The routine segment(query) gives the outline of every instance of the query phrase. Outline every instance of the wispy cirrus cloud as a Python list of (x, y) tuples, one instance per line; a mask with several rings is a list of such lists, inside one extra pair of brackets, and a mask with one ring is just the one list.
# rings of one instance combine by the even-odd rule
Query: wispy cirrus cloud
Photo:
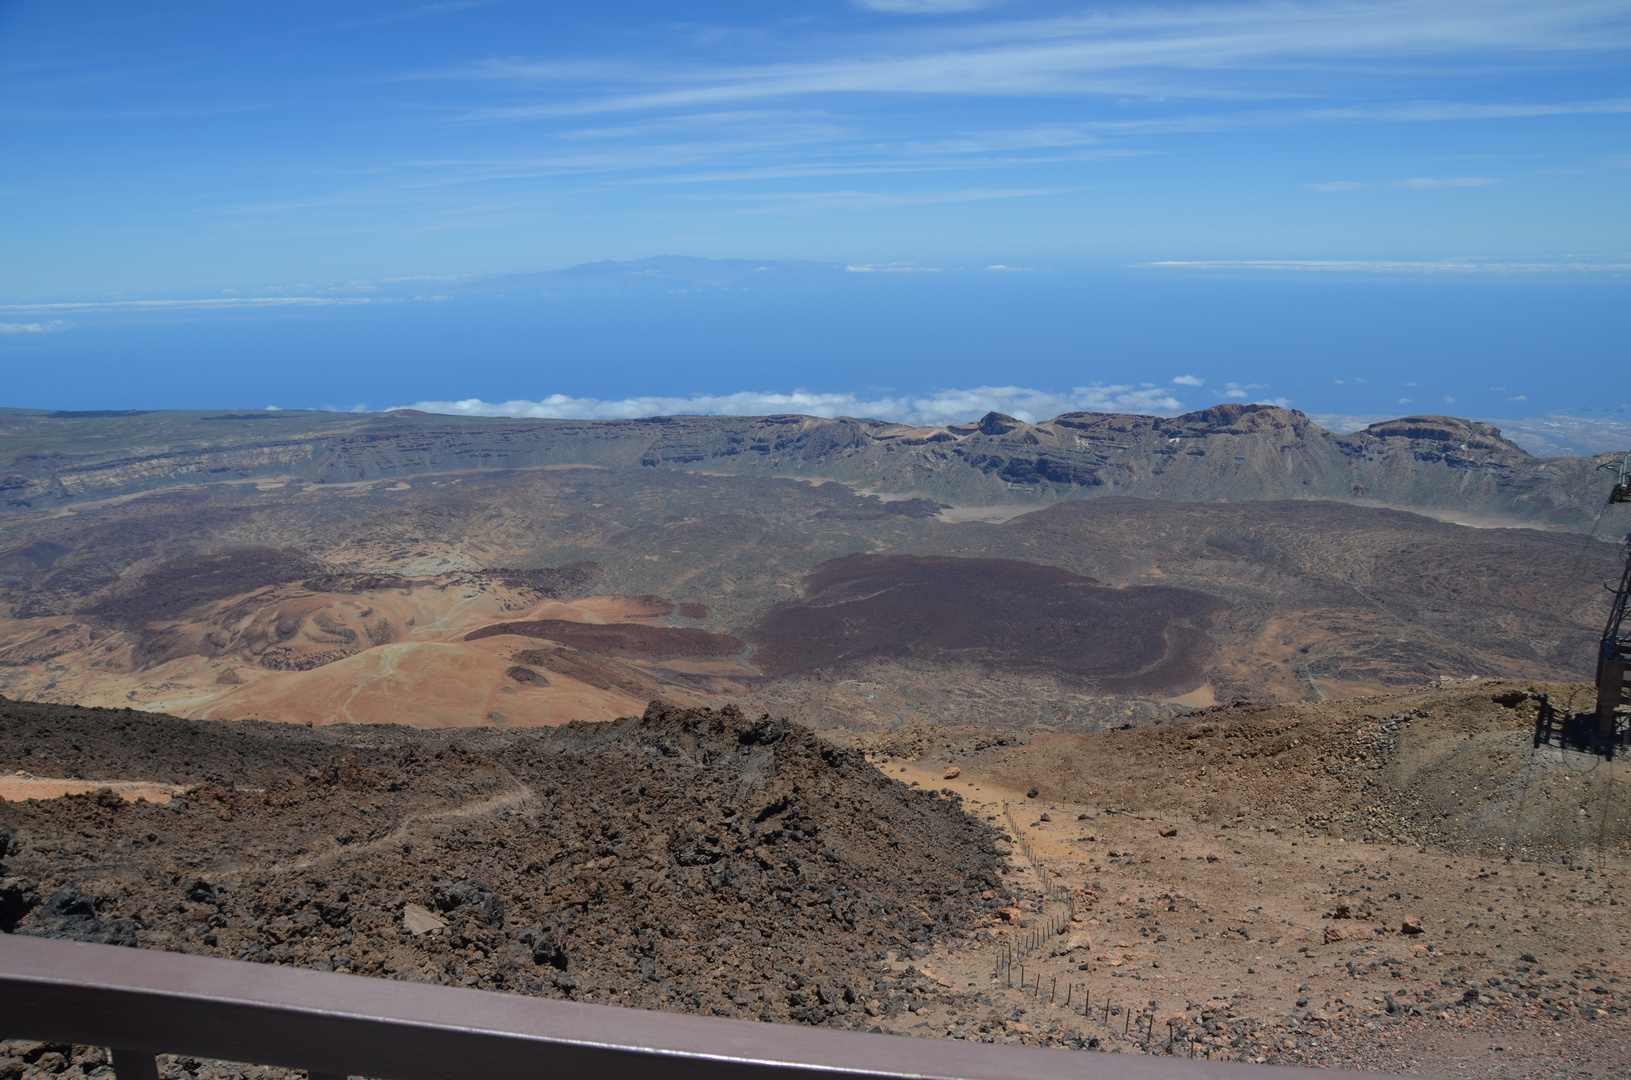
[[(835, 37), (782, 48), (788, 54), (820, 48), (827, 56), (765, 64), (687, 68), (659, 64), (620, 79), (604, 68), (582, 94), (470, 113), (472, 119), (507, 119), (600, 112), (691, 107), (814, 95), (872, 93), (980, 95), (1116, 94), (1218, 96), (1263, 95), (1257, 76), (1266, 71), (1290, 72), (1317, 61), (1358, 70), (1389, 64), (1503, 58), (1509, 63), (1542, 63), (1546, 57), (1604, 55), (1631, 45), (1631, 24), (1622, 5), (1603, 0), (1559, 0), (1545, 5), (1522, 0), (1490, 0), (1475, 6), (1448, 0), (1352, 0), (1340, 3), (1199, 3), (1028, 19), (1005, 19), (864, 37)], [(505, 81), (524, 87), (582, 80), (582, 68), (513, 59), (494, 59), (444, 76)], [(881, 0), (906, 5), (937, 0)]]
[(1475, 176), (1449, 177), (1443, 178), (1421, 177), (1406, 179), (1393, 182), (1390, 186), (1405, 189), (1452, 188), (1471, 188), (1491, 186), (1500, 183), (1497, 179)]
[(757, 194), (733, 194), (729, 198), (739, 212), (815, 213), (830, 210), (870, 210), (1022, 198), (1066, 194), (1071, 188), (1034, 188), (1030, 189), (979, 189), (940, 191), (910, 191), (888, 192), (851, 190), (784, 192)]
[[(1560, 64), (1606, 64), (1631, 45), (1631, 14), (1611, 0), (1490, 0), (1473, 8), (1456, 0), (1383, 0), (1202, 2), (1029, 16), (1029, 8), (974, 0), (853, 0), (852, 7), (908, 16), (957, 14), (957, 18), (819, 19), (752, 27), (752, 50), (713, 47), (748, 28), (702, 25), (650, 37), (633, 34), (618, 53), (505, 54), (409, 77), (455, 87), (431, 123), (462, 128), (525, 122), (542, 136), (526, 154), (402, 163), (403, 200), (431, 199), (438, 188), (518, 184), (572, 176), (614, 178), (614, 184), (712, 186), (708, 200), (727, 213), (805, 215), (958, 200), (951, 192), (904, 192), (886, 180), (867, 191), (781, 192), (762, 190), (779, 180), (981, 170), (1019, 172), (1153, 154), (1158, 148), (1129, 145), (1138, 138), (1278, 127), (1469, 121), (1631, 111), (1631, 98), (1495, 101), (1430, 99), (1461, 80), (1487, 94), (1489, 71), (1544, 71)], [(933, 98), (989, 99), (992, 122), (971, 124)], [(1088, 106), (1032, 113), (1025, 99), (1088, 102)], [(1455, 186), (1466, 178), (1420, 177), (1397, 184)], [(1334, 180), (1312, 187), (1348, 191), (1361, 182)], [(1030, 188), (1024, 181), (987, 188), (994, 192)], [(665, 45), (641, 56), (644, 40)]]
[(992, 6), (994, 0), (852, 0), (855, 6), (864, 9), (894, 14), (931, 15), (969, 12)]
[[(818, 177), (928, 173), (977, 169), (1022, 169), (1053, 164), (1111, 161), (1148, 155), (1148, 149), (1106, 143), (1144, 136), (1169, 136), (1309, 125), (1419, 123), (1631, 112), (1631, 98), (1517, 105), (1444, 102), (1334, 108), (1240, 108), (1237, 101), (1220, 110), (1133, 119), (1085, 119), (1070, 123), (1029, 124), (901, 138), (855, 121), (805, 110), (774, 109), (677, 113), (659, 109), (660, 119), (589, 128), (565, 127), (551, 133), (562, 144), (527, 155), (401, 163), (395, 171), (420, 177), (408, 184), (424, 188), (626, 173), (625, 183), (698, 185)], [(221, 207), (223, 212), (260, 214), (359, 203), (378, 198), (380, 192), (364, 190), (303, 200)], [(1323, 190), (1349, 190), (1363, 184), (1340, 180), (1310, 186)]]
[[(171, 34), (161, 18), (93, 28), (99, 60), (72, 56), (40, 36), (18, 65), (44, 56), (77, 81), (71, 94), (0, 65), (0, 114), (101, 124), (127, 113), (153, 120), (155, 136), (132, 150), (135, 173), (90, 176), (111, 208), (125, 193), (163, 211), (126, 233), (95, 228), (73, 210), (52, 140), (70, 137), (63, 124), (39, 124), (7, 189), (46, 199), (55, 227), (23, 231), (30, 253), (14, 264), (44, 263), (56, 232), (70, 237), (87, 269), (93, 252), (186, 235), (164, 251), (242, 250), (284, 259), (289, 275), (407, 272), (391, 250), (411, 238), (422, 270), (515, 268), (653, 250), (763, 251), (844, 260), (859, 252), (912, 252), (967, 264), (1116, 250), (1148, 258), (1207, 203), (1224, 174), (1258, 188), (1308, 182), (1331, 194), (1381, 186), (1427, 199), (1465, 195), (1499, 177), (1452, 174), (1523, 169), (1496, 191), (1521, 219), (1484, 226), (1536, 238), (1534, 251), (1573, 251), (1551, 211), (1565, 197), (1612, 202), (1612, 183), (1568, 186), (1560, 177), (1612, 170), (1613, 133), (1631, 103), (1623, 75), (1631, 48), (1631, 8), (1622, 0), (1215, 0), (1098, 4), (969, 0), (839, 0), (801, 7), (689, 4), (589, 10), (565, 21), (534, 4), (401, 0), (376, 11), (402, 48), (350, 48), (341, 68), (305, 74), (296, 43), (329, 33), (350, 13), (294, 12), (271, 17), (253, 4)], [(254, 113), (258, 137), (230, 161), (216, 161), (177, 126), (200, 111)], [(1364, 251), (1380, 201), (1364, 193), (1337, 207), (1307, 253), (1339, 256)], [(1386, 148), (1365, 126), (1461, 124), (1453, 159), (1432, 139)], [(1273, 233), (1277, 213), (1261, 199), (1254, 209), (1208, 220), (1235, 239)], [(277, 28), (252, 73), (230, 62), (231, 44)], [(1250, 131), (1266, 137), (1205, 140), (1219, 171), (1194, 169), (1185, 138)], [(1550, 117), (1573, 117), (1588, 137), (1558, 141), (1538, 134)], [(108, 287), (135, 297), (154, 287), (133, 271)], [(1448, 224), (1424, 219), (1421, 251), (1448, 250), (1426, 234)], [(12, 295), (42, 295), (20, 269)], [(1476, 252), (1502, 249), (1473, 236), (1454, 242)], [(1342, 138), (1303, 139), (1305, 130), (1337, 128)], [(88, 289), (63, 281), (48, 287), (65, 298)], [(208, 280), (179, 268), (169, 282)], [(344, 31), (361, 46), (373, 29)], [(215, 58), (189, 68), (185, 55)]]
[(885, 394), (825, 393), (800, 389), (789, 392), (744, 391), (726, 394), (698, 394), (687, 396), (642, 396), (614, 399), (552, 395), (535, 400), (520, 399), (497, 403), (474, 399), (454, 401), (421, 401), (407, 407), (445, 415), (496, 416), (565, 419), (615, 419), (662, 415), (750, 415), (797, 414), (825, 417), (852, 416), (887, 420), (916, 425), (941, 425), (969, 421), (994, 410), (1033, 423), (1072, 411), (1106, 411), (1170, 414), (1184, 410), (1184, 404), (1170, 393), (1148, 384), (1114, 385), (1096, 384), (1061, 393), (1014, 386), (940, 390), (924, 394)]
[[(1488, 0), (1474, 9), (1455, 0), (1384, 0), (1199, 2), (1030, 17), (1031, 7), (971, 0), (857, 0), (847, 16), (745, 26), (730, 21), (635, 27), (612, 49), (576, 41), (554, 53), (515, 53), (393, 76), (393, 84), (429, 88), (440, 100), (415, 112), (414, 120), (459, 149), (391, 162), (297, 198), (236, 199), (214, 211), (228, 217), (353, 217), (361, 210), (419, 216), (413, 234), (537, 224), (559, 203), (661, 184), (713, 189), (675, 212), (681, 216), (812, 216), (1030, 194), (1042, 171), (1159, 154), (1162, 136), (1284, 127), (1465, 121), (1631, 111), (1631, 98), (1495, 101), (1429, 99), (1451, 88), (1489, 94), (1488, 72), (1541, 71), (1563, 64), (1612, 64), (1616, 51), (1631, 48), (1631, 14), (1609, 0)], [(927, 176), (980, 170), (983, 195), (928, 190), (936, 183), (879, 179), (837, 191), (767, 191), (799, 178)], [(539, 137), (521, 142), (480, 128), (524, 123)], [(506, 193), (489, 207), (468, 206), (478, 188)], [(556, 189), (549, 208), (516, 192)], [(1350, 190), (1361, 182), (1336, 180), (1310, 186), (1327, 191)], [(405, 8), (413, 19), (460, 5)], [(422, 208), (467, 203), (430, 221)], [(987, 99), (977, 114), (947, 100)], [(903, 18), (859, 18), (855, 6)], [(717, 46), (746, 34), (750, 50)], [(1067, 103), (1033, 110), (1032, 99)]]
[(1416, 190), (1439, 188), (1478, 188), (1491, 186), (1500, 183), (1498, 179), (1475, 176), (1460, 177), (1420, 177), (1375, 183), (1342, 180), (1308, 184), (1309, 189), (1325, 192), (1341, 192), (1372, 188), (1387, 188)]
[(395, 13), (374, 18), (350, 21), (338, 24), (339, 29), (368, 28), (453, 14), (497, 3), (502, 0), (451, 0), (447, 2), (421, 4)]

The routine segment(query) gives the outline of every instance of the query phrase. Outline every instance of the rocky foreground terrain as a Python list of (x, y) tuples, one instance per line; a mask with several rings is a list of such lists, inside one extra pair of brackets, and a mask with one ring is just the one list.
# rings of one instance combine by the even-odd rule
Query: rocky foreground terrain
[[(0, 900), (4, 929), (622, 1005), (1093, 1052), (1209, 1057), (1473, 1077), (1621, 1077), (1631, 1060), (1625, 876), (1631, 826), (1620, 764), (1532, 742), (1542, 702), (1566, 703), (1582, 686), (1479, 680), (1343, 702), (1216, 706), (1125, 730), (1080, 734), (930, 725), (822, 735), (764, 717), (653, 705), (640, 717), (538, 730), (425, 730), (187, 721), (127, 711), (0, 703), (0, 824), (6, 851)], [(98, 1050), (11, 1043), (7, 1076), (102, 1075)], [(171, 1078), (241, 1075), (238, 1067), (173, 1058), (164, 1067)]]
[(5, 763), (56, 776), (99, 776), (133, 770), (169, 781), (202, 777), (169, 802), (129, 801), (110, 791), (0, 806), (9, 848), (3, 929), (511, 991), (783, 1021), (845, 1016), (857, 1024), (890, 956), (909, 954), (929, 940), (965, 935), (1003, 903), (999, 832), (961, 813), (955, 802), (888, 781), (853, 751), (835, 749), (785, 722), (653, 705), (641, 718), (528, 732), (417, 733), (403, 728), (308, 729), (270, 725), (201, 724), (131, 713), (7, 705), (3, 707)]

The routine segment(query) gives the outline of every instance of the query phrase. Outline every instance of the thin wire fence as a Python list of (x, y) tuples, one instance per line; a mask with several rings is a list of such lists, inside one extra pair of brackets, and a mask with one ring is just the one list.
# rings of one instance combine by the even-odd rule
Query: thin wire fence
[[(1012, 987), (1017, 972), (1021, 990), (1025, 988), (1027, 976), (1023, 962), (1052, 939), (1062, 934), (1077, 915), (1077, 902), (1074, 892), (1061, 884), (1058, 876), (1049, 871), (1023, 833), (1007, 802), (1003, 806), (1003, 813), (1017, 844), (1037, 877), (1042, 892), (1042, 910), (1037, 925), (1027, 928), (1020, 922), (1017, 927), (1021, 932), (1012, 940), (998, 943), (994, 973), (1008, 988)], [(1047, 903), (1058, 903), (1065, 910), (1057, 915), (1047, 912)]]
[[(1138, 1042), (1146, 1052), (1209, 1060), (1231, 1056), (1227, 1045), (1192, 1028), (1188, 1018), (1169, 1017), (1165, 1042), (1155, 1047), (1156, 1013), (1150, 1009), (1119, 1005), (1103, 990), (1095, 1001), (1090, 983), (1067, 979), (1062, 983), (1058, 974), (1044, 972), (1024, 963), (1052, 939), (1065, 933), (1078, 914), (1076, 893), (1048, 868), (1027, 839), (1009, 804), (1003, 803), (1003, 813), (1014, 839), (1040, 883), (1044, 907), (1038, 925), (1023, 930), (1013, 941), (998, 943), (994, 974), (1010, 990), (1016, 987), (1039, 1005), (1059, 1006), (1113, 1036), (1117, 1019), (1121, 1020), (1121, 1038)], [(1064, 911), (1057, 915), (1046, 912), (1046, 903), (1060, 904)]]

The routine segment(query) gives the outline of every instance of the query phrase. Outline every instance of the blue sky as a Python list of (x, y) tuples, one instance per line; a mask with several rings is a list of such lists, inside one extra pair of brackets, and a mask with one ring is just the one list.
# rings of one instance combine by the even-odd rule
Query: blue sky
[[(1631, 256), (1631, 5), (1590, 0), (1443, 2), (1059, 4), (1024, 0), (829, 0), (817, 3), (43, 3), (0, 0), (0, 359), (8, 370), (6, 404), (55, 407), (213, 407), (567, 401), (554, 411), (617, 412), (688, 401), (708, 409), (858, 406), (922, 418), (1006, 401), (1170, 411), (1225, 400), (1281, 400), (1315, 413), (1451, 412), (1506, 417), (1564, 409), (1625, 410), (1602, 374), (1624, 367)], [(665, 255), (820, 264), (759, 279), (636, 280), (652, 263), (598, 287), (548, 277), (483, 288), (488, 278)]]

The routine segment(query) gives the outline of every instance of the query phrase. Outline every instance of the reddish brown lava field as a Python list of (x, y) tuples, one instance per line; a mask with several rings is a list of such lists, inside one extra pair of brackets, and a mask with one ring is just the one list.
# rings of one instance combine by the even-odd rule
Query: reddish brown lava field
[(1014, 672), (1057, 674), (1112, 693), (1179, 691), (1197, 686), (1212, 649), (1206, 626), (1222, 605), (1211, 597), (1188, 589), (1154, 586), (1113, 589), (1064, 569), (1011, 560), (902, 555), (852, 555), (818, 565), (804, 583), (802, 599), (773, 609), (754, 625), (755, 660), (768, 674), (779, 675), (892, 659), (977, 664)]

